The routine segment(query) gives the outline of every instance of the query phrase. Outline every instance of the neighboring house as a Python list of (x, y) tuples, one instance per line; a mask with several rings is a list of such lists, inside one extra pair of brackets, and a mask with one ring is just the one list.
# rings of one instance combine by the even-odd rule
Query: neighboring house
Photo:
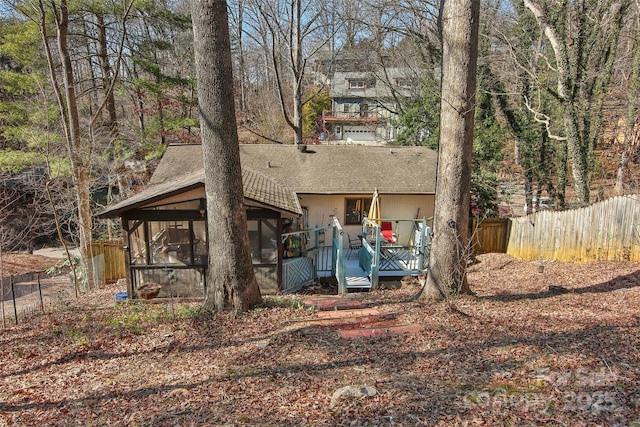
[(417, 85), (417, 81), (414, 74), (408, 69), (396, 68), (387, 68), (375, 71), (345, 71), (335, 72), (331, 80), (331, 88), (330, 95), (332, 102), (332, 110), (323, 113), (323, 124), (327, 130), (327, 140), (368, 145), (382, 144), (395, 140), (398, 130), (394, 125), (400, 101), (411, 96)]
[[(381, 197), (381, 210), (383, 218), (396, 219), (429, 218), (433, 214), (437, 152), (423, 147), (396, 147), (392, 148), (343, 145), (319, 145), (302, 152), (294, 145), (261, 145), (240, 145), (245, 200), (254, 267), (262, 293), (273, 293), (283, 290), (283, 266), (289, 258), (304, 257), (305, 245), (318, 245), (322, 243), (313, 241), (313, 233), (307, 233), (306, 242), (283, 239), (283, 233), (326, 225), (335, 217), (343, 226), (345, 232), (353, 236), (361, 233), (363, 217), (367, 215), (373, 192), (377, 188)], [(128, 251), (129, 296), (142, 284), (153, 282), (164, 285), (160, 296), (185, 296), (202, 295), (205, 285), (207, 261), (206, 209), (201, 145), (183, 144), (169, 146), (146, 189), (139, 193), (106, 209), (100, 217), (121, 217)], [(411, 222), (398, 225), (394, 231), (400, 241), (409, 239), (412, 233)]]

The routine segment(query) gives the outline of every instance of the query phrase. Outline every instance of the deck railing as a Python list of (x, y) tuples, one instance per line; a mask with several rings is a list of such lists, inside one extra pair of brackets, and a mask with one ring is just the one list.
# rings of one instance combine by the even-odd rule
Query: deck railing
[(344, 261), (343, 250), (343, 239), (344, 231), (337, 218), (333, 217), (332, 222), (333, 227), (332, 240), (333, 244), (332, 257), (333, 274), (336, 278), (338, 283), (338, 292), (341, 296), (346, 293), (346, 267)]
[(288, 259), (283, 261), (282, 282), (282, 288), (283, 292), (293, 292), (313, 282), (319, 276), (318, 272), (327, 272), (331, 271), (332, 260), (331, 257), (331, 246), (327, 246), (324, 242), (324, 238), (320, 238), (333, 226), (328, 225), (326, 226), (316, 227), (312, 229), (302, 230), (282, 234), (283, 241), (292, 236), (298, 238), (307, 242), (304, 253), (307, 253), (301, 257)]
[[(413, 222), (411, 235), (397, 238), (398, 241), (406, 241), (406, 244), (389, 243), (380, 235), (380, 225), (375, 221), (364, 219), (363, 224), (363, 247), (366, 254), (361, 259), (361, 267), (371, 275), (372, 285), (377, 284), (379, 275), (390, 276), (419, 274), (428, 267), (431, 237), (431, 230), (426, 224), (426, 219), (385, 219), (378, 222), (391, 222), (397, 224), (403, 222)], [(366, 264), (367, 258), (371, 259), (371, 265)]]
[(375, 122), (379, 120), (381, 116), (378, 112), (374, 111), (365, 111), (345, 112), (324, 110), (323, 113), (323, 120), (328, 121), (342, 121)]
[(360, 267), (367, 273), (370, 278), (371, 284), (371, 290), (375, 290), (377, 287), (379, 279), (380, 253), (381, 239), (381, 226), (376, 222), (366, 218), (363, 220), (362, 243), (362, 248), (360, 251)]
[(302, 287), (313, 283), (315, 278), (314, 263), (313, 258), (302, 256), (304, 257), (292, 258), (283, 260), (282, 267), (282, 293), (289, 293), (299, 291)]

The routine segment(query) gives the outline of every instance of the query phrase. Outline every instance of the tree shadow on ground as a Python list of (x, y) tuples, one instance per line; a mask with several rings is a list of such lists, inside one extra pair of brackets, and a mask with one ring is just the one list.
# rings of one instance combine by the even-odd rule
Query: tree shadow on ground
[(539, 299), (552, 297), (564, 294), (587, 294), (594, 293), (621, 292), (624, 290), (640, 287), (640, 270), (632, 273), (614, 278), (608, 281), (589, 286), (576, 288), (571, 288), (559, 286), (549, 286), (547, 290), (540, 292), (534, 293), (512, 294), (506, 293), (484, 296), (480, 298), (508, 302), (517, 301), (525, 299)]
[[(377, 366), (384, 370), (383, 377), (388, 378), (387, 388), (392, 389), (405, 386), (401, 378), (396, 378), (398, 371), (394, 365), (402, 364), (408, 367), (420, 362), (441, 366), (451, 363), (459, 364), (458, 381), (465, 382), (472, 377), (482, 380), (490, 379), (491, 373), (519, 368), (518, 361), (487, 355), (488, 350), (519, 345), (526, 345), (536, 349), (535, 354), (552, 352), (556, 355), (566, 353), (591, 354), (600, 357), (601, 351), (598, 345), (606, 336), (627, 334), (626, 327), (601, 326), (551, 334), (543, 331), (522, 334), (514, 333), (490, 339), (479, 339), (469, 342), (459, 342), (447, 347), (416, 351), (405, 349), (388, 354), (388, 346), (377, 347), (387, 349), (381, 353), (372, 353), (371, 345), (351, 346), (349, 351), (344, 351), (340, 360), (294, 361), (290, 363), (248, 365), (249, 369), (224, 370), (205, 379), (190, 381), (179, 381), (169, 384), (135, 387), (130, 389), (112, 390), (102, 389), (92, 394), (58, 400), (30, 401), (10, 403), (0, 401), (0, 412), (8, 412), (56, 410), (65, 407), (81, 406), (100, 407), (103, 403), (115, 400), (126, 402), (142, 401), (152, 396), (172, 396), (171, 392), (184, 390), (190, 394), (197, 395), (208, 387), (215, 387), (250, 379), (262, 378), (280, 386), (293, 377), (299, 375), (323, 376), (327, 372), (335, 372), (354, 367), (361, 368)], [(334, 346), (342, 341), (325, 334), (322, 341), (327, 345)], [(299, 341), (305, 341), (305, 331), (318, 328), (308, 327), (297, 331)], [(574, 343), (586, 340), (593, 343), (593, 347), (580, 346), (576, 348)], [(375, 341), (392, 344), (397, 339), (386, 337)], [(192, 352), (193, 347), (182, 347), (179, 352)], [(187, 419), (190, 414), (184, 413), (177, 418)], [(385, 359), (390, 360), (391, 355), (394, 363), (382, 363)], [(435, 393), (439, 390), (435, 387), (431, 390), (421, 390)], [(467, 355), (463, 360), (456, 357), (462, 354)], [(443, 378), (434, 378), (434, 384)], [(268, 415), (263, 414), (268, 421), (272, 422)], [(447, 379), (447, 384), (451, 384), (452, 379)]]

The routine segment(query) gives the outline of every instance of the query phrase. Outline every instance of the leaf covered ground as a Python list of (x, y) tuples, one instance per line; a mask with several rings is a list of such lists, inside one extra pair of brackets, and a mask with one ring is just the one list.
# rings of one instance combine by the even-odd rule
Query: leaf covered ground
[[(503, 254), (479, 255), (479, 262), (469, 268), (469, 283), (476, 294), (429, 305), (409, 301), (419, 288), (414, 284), (384, 283), (380, 291), (348, 295), (392, 317), (399, 324), (419, 323), (421, 332), (379, 338), (342, 340), (334, 327), (317, 321), (317, 313), (301, 306), (302, 295), (268, 298), (264, 307), (245, 313), (197, 317), (197, 304), (114, 304), (115, 287), (108, 287), (73, 300), (18, 326), (3, 330), (0, 339), (0, 425), (145, 425), (162, 426), (185, 425), (343, 425), (347, 426), (388, 425), (459, 425), (640, 426), (640, 264), (607, 262), (580, 264), (523, 262)], [(348, 385), (367, 386), (375, 395), (331, 400), (336, 390)]]
[(62, 264), (62, 260), (46, 256), (38, 255), (33, 255), (25, 253), (2, 253), (0, 256), (0, 275), (5, 276), (18, 275), (35, 272), (42, 272), (48, 269)]

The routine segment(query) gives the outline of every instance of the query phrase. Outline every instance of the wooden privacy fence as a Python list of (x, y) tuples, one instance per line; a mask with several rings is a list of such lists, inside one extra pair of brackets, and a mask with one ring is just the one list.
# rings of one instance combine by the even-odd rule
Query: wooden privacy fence
[(584, 208), (558, 212), (550, 211), (542, 211), (523, 217), (511, 219), (511, 227), (509, 236), (507, 253), (521, 259), (530, 260), (543, 259), (565, 261), (578, 261), (621, 260), (640, 261), (640, 195), (614, 197)]
[(471, 224), (470, 236), (472, 237), (472, 251), (474, 255), (493, 252), (498, 252), (503, 253), (507, 251), (507, 246), (510, 220), (506, 218), (489, 218), (480, 220), (473, 218)]
[(105, 282), (110, 283), (117, 281), (120, 278), (126, 277), (124, 251), (122, 241), (118, 240), (113, 241), (104, 241), (94, 242), (88, 247), (86, 252), (90, 258), (101, 256), (104, 258), (104, 278)]

